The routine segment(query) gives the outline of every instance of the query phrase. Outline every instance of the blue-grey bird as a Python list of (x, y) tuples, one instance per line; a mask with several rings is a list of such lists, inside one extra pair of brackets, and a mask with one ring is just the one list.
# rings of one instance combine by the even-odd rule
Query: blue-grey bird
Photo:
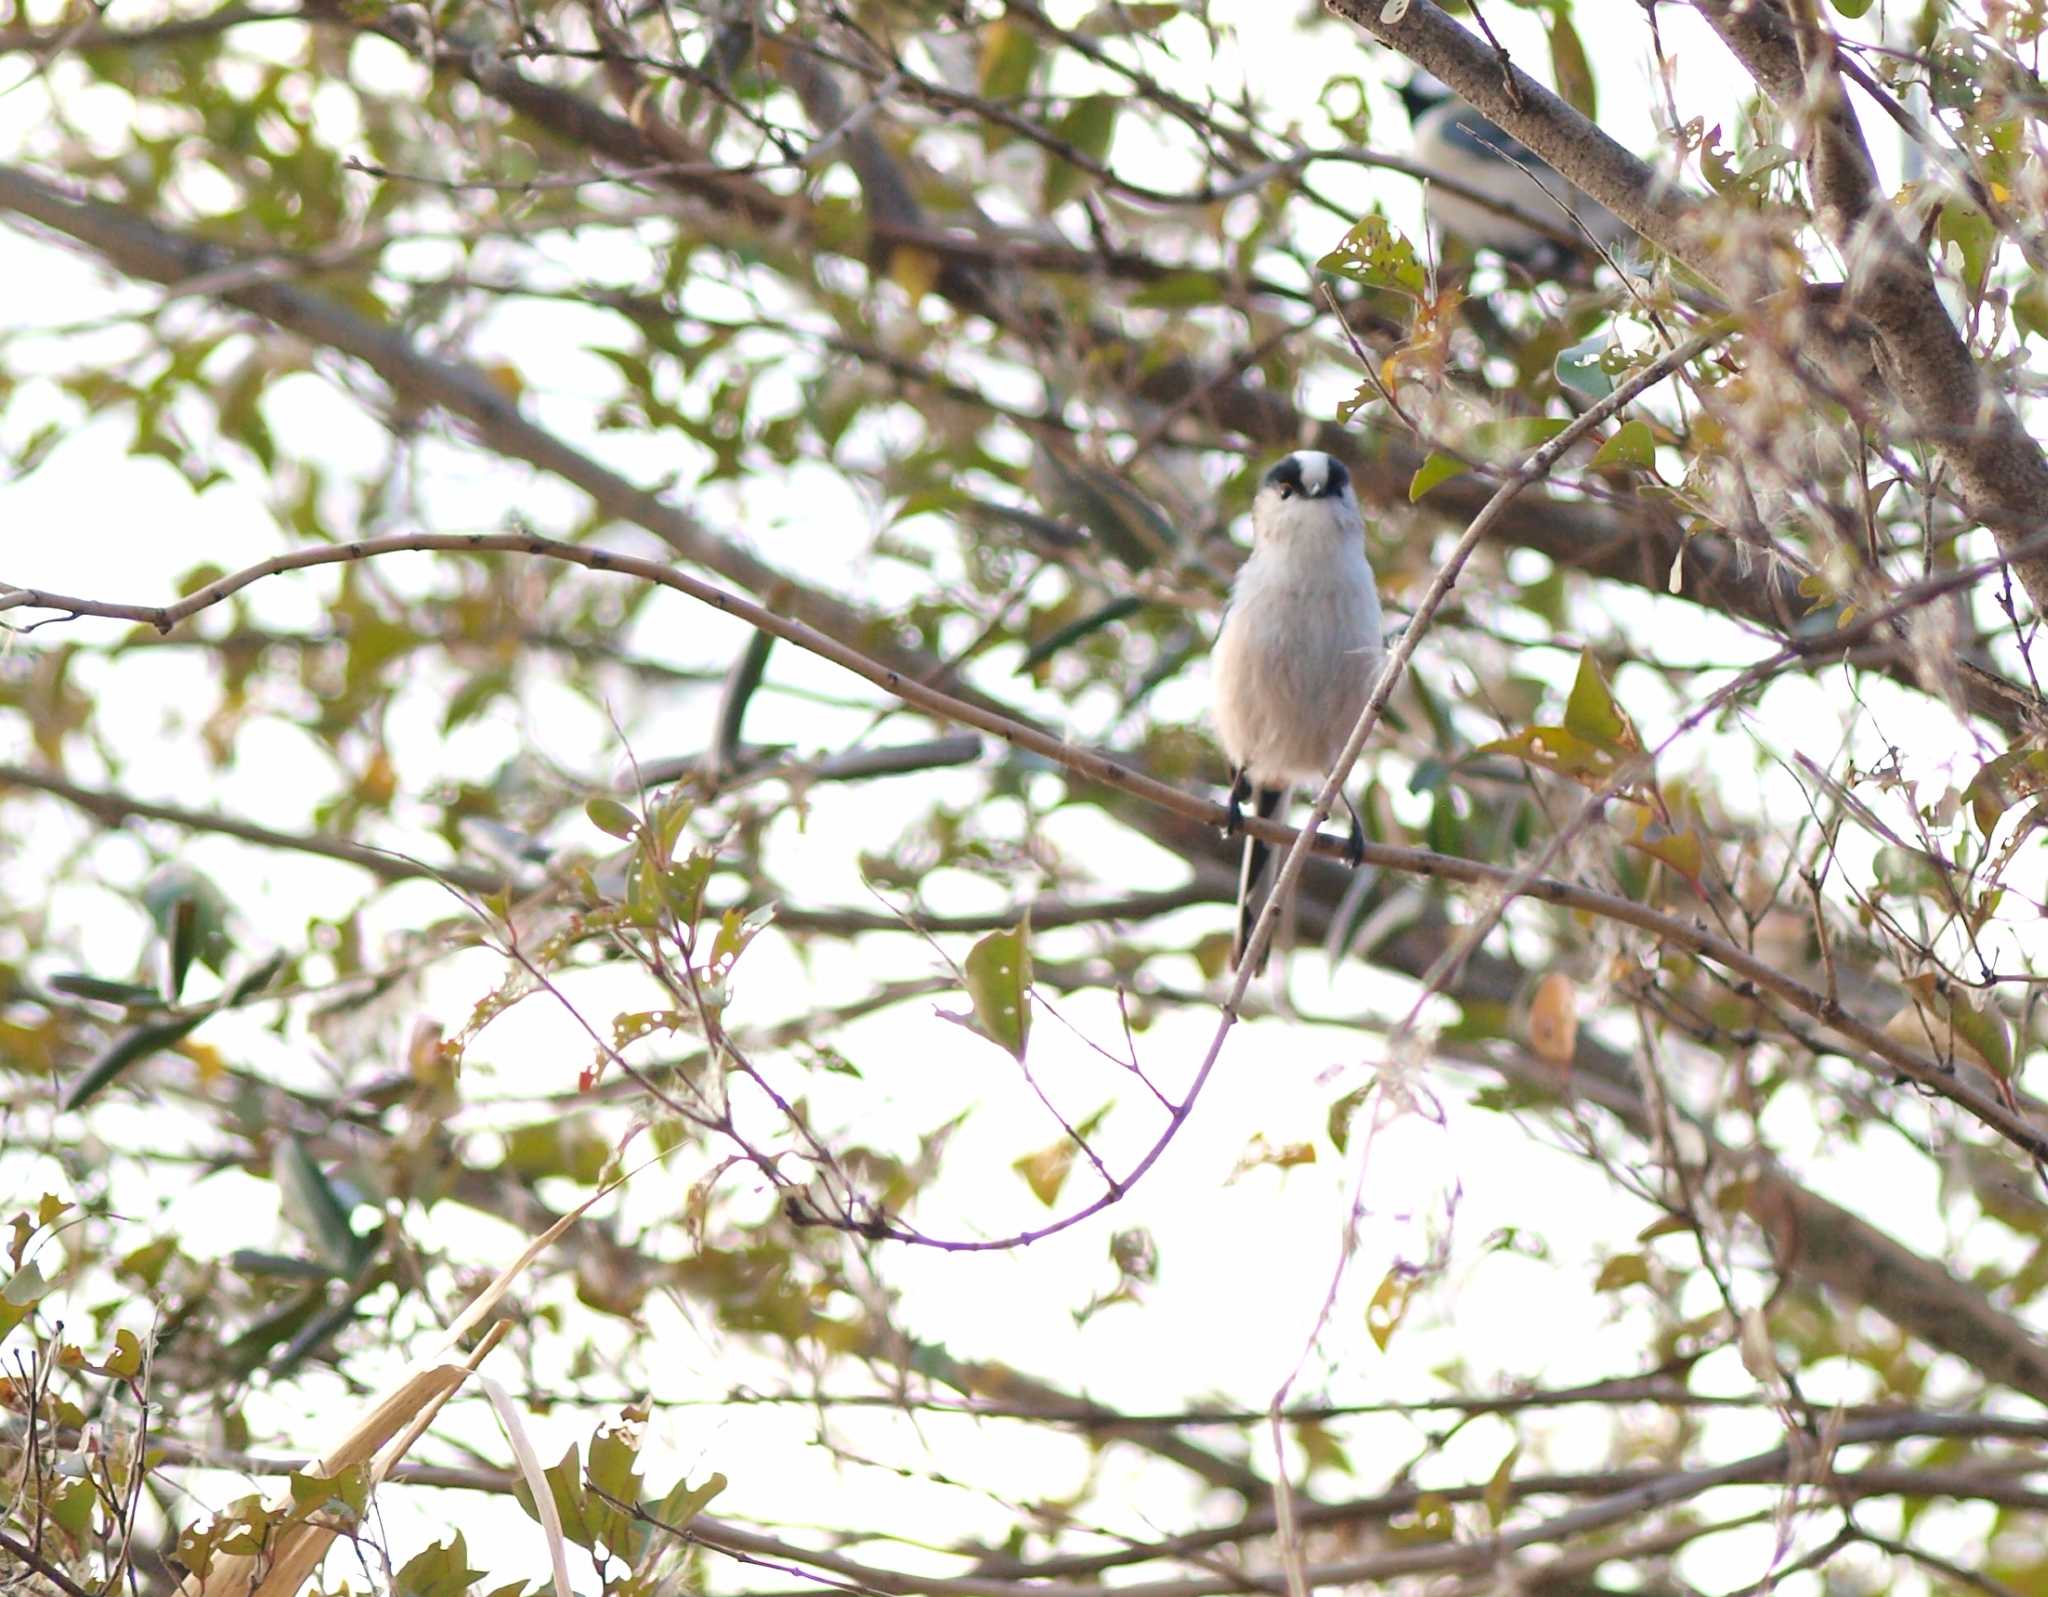
[[(1382, 658), (1382, 614), (1358, 503), (1346, 467), (1328, 453), (1305, 449), (1284, 457), (1267, 472), (1253, 500), (1253, 547), (1236, 578), (1213, 654), (1215, 724), (1232, 772), (1229, 835), (1241, 822), (1243, 802), (1250, 797), (1260, 818), (1272, 818), (1294, 785), (1319, 786), (1331, 771), (1365, 705)], [(1268, 864), (1269, 845), (1247, 836), (1241, 868), (1232, 969), (1242, 962), (1257, 911), (1257, 893)], [(1363, 830), (1351, 808), (1350, 862), (1362, 856)]]
[[(1432, 77), (1419, 73), (1398, 91), (1410, 114), (1414, 158), (1431, 172), (1576, 236), (1579, 229), (1558, 205), (1561, 199), (1595, 241), (1606, 247), (1628, 236), (1629, 229), (1612, 213), (1557, 174), (1552, 167)], [(1439, 184), (1430, 188), (1429, 213), (1439, 229), (1476, 247), (1490, 249), (1544, 276), (1589, 252), (1570, 248), (1532, 227)]]

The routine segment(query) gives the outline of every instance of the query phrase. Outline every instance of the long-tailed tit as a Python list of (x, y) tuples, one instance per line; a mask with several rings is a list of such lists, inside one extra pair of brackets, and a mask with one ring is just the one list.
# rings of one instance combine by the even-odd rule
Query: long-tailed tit
[[(1268, 471), (1253, 501), (1253, 549), (1237, 576), (1213, 653), (1216, 728), (1232, 770), (1229, 834), (1241, 824), (1243, 801), (1253, 797), (1259, 817), (1271, 818), (1294, 784), (1319, 785), (1332, 769), (1363, 710), (1382, 658), (1382, 614), (1358, 505), (1346, 467), (1327, 453), (1305, 449), (1284, 457)], [(1271, 853), (1266, 843), (1247, 836), (1240, 879), (1232, 969), (1242, 961), (1256, 915), (1256, 895)], [(1354, 866), (1363, 853), (1363, 829), (1347, 798), (1352, 824), (1348, 855)]]
[[(1431, 172), (1576, 234), (1577, 228), (1558, 206), (1561, 200), (1590, 237), (1605, 247), (1627, 236), (1629, 229), (1612, 213), (1558, 175), (1552, 167), (1432, 77), (1419, 74), (1399, 91), (1410, 114), (1414, 157)], [(1430, 217), (1440, 229), (1477, 247), (1489, 248), (1537, 273), (1552, 273), (1585, 251), (1574, 251), (1535, 229), (1445, 187), (1432, 186), (1429, 196)]]

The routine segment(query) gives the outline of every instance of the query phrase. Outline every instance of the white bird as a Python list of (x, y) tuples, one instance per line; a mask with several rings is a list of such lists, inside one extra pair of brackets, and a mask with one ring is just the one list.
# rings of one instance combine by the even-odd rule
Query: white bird
[[(1305, 449), (1286, 456), (1268, 471), (1253, 501), (1253, 549), (1237, 576), (1213, 653), (1216, 728), (1232, 769), (1229, 834), (1241, 824), (1243, 800), (1253, 797), (1259, 817), (1270, 819), (1295, 784), (1319, 785), (1331, 771), (1363, 709), (1382, 657), (1382, 614), (1359, 508), (1346, 467), (1327, 453)], [(1241, 870), (1232, 969), (1242, 961), (1256, 915), (1256, 894), (1271, 853), (1266, 843), (1247, 836)], [(1355, 866), (1363, 851), (1363, 828), (1347, 797), (1352, 823), (1348, 857)]]
[[(1576, 236), (1580, 227), (1602, 246), (1612, 245), (1630, 233), (1618, 217), (1558, 175), (1546, 162), (1432, 78), (1418, 77), (1399, 91), (1411, 117), (1413, 151), (1418, 162), (1432, 172)], [(1554, 272), (1577, 252), (1539, 230), (1439, 184), (1430, 188), (1429, 211), (1436, 226), (1476, 247), (1489, 248), (1538, 272)], [(1569, 218), (1559, 207), (1560, 201), (1571, 210)]]

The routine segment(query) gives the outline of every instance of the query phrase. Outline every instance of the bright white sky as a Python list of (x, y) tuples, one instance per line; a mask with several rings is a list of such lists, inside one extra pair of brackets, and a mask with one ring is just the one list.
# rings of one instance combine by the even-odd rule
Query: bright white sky
[[(1146, 1183), (1100, 1220), (1026, 1251), (968, 1257), (899, 1249), (884, 1260), (902, 1326), (965, 1357), (1006, 1360), (1129, 1408), (1177, 1407), (1205, 1394), (1262, 1406), (1297, 1365), (1338, 1261), (1354, 1164), (1333, 1157), (1322, 1130), (1329, 1105), (1383, 1062), (1356, 1032), (1269, 1020), (1240, 1028), (1192, 1123)], [(1360, 1246), (1322, 1348), (1302, 1365), (1295, 1398), (1364, 1401), (1442, 1394), (1434, 1368), (1459, 1357), (1477, 1389), (1515, 1379), (1555, 1385), (1624, 1372), (1645, 1327), (1629, 1296), (1589, 1292), (1603, 1256), (1627, 1249), (1640, 1221), (1618, 1213), (1610, 1182), (1549, 1147), (1542, 1129), (1461, 1107), (1458, 1077), (1430, 1067), (1415, 1076), (1448, 1117), (1399, 1121), (1372, 1145)], [(162, 463), (123, 457), (125, 421), (80, 425), (33, 476), (0, 490), (0, 579), (119, 600), (156, 600), (199, 558), (231, 568), (274, 552), (282, 537), (256, 499), (229, 484), (197, 497)], [(838, 1112), (879, 1138), (973, 1106), (921, 1217), (934, 1232), (1007, 1232), (1045, 1219), (1010, 1162), (1057, 1136), (1003, 1054), (915, 1003), (838, 1039), (866, 1079), (809, 1088), (822, 1120)], [(202, 660), (170, 651), (76, 668), (98, 699), (100, 737), (128, 752), (127, 790), (297, 827), (334, 774), (308, 740), (270, 721), (243, 732), (226, 773), (204, 765), (190, 708), (211, 702)], [(833, 1469), (802, 1414), (762, 1409), (658, 1415), (648, 1471), (721, 1469), (733, 1484), (713, 1511), (777, 1522), (874, 1523), (1001, 1535), (1010, 1515), (968, 1493)], [(490, 778), (519, 741), (574, 771), (610, 773), (623, 753), (606, 718), (544, 682), (446, 739), (437, 730), (451, 681), (416, 683), (392, 725), (405, 780)], [(524, 369), (539, 418), (639, 481), (671, 470), (670, 443), (595, 431), (610, 368), (577, 350), (593, 330), (581, 313), (521, 306), (482, 335)], [(861, 588), (860, 539), (838, 529), (869, 514), (837, 478), (815, 473), (705, 492), (697, 507), (812, 577)], [(249, 946), (294, 946), (310, 913), (345, 914), (363, 886), (348, 868), (196, 837), (186, 857), (230, 884)], [(480, 452), (433, 444), (422, 451), (422, 526), (494, 527), (512, 507), (545, 529), (579, 512), (578, 496)], [(1217, 0), (1211, 14), (1238, 31), (1230, 54), (1260, 100), (1292, 107), (1332, 69), (1387, 75), (1366, 49), (1339, 64), (1334, 30), (1307, 44), (1267, 0)], [(819, 789), (803, 834), (783, 823), (782, 867), (812, 905), (871, 903), (853, 858), (874, 836), (878, 789)], [(1005, 1428), (927, 1425), (935, 1469), (1043, 1496), (1080, 1484), (1090, 1464), (1080, 1445)], [(486, 1035), (470, 1056), (473, 1090), (518, 1095), (564, 1090), (589, 1051), (570, 1017), (535, 998)], [(459, 1514), (492, 1581), (543, 1568), (540, 1533), (515, 1512), (396, 1490), (381, 1500), (390, 1546), (402, 1560)], [(379, 459), (389, 441), (321, 364), (272, 391), (275, 432), (346, 474)], [(852, 997), (877, 969), (930, 970), (926, 949), (872, 938), (857, 970), (801, 960), (772, 936), (748, 955), (733, 1021), (772, 1022), (783, 992)], [(1125, 1164), (1154, 1132), (1143, 1101), (1043, 1012), (1031, 1061), (1048, 1093), (1079, 1115), (1116, 1096), (1103, 1141)], [(228, 1175), (165, 1196), (191, 1251), (204, 1255), (283, 1243), (272, 1187)], [(39, 326), (104, 315), (108, 289), (72, 255), (0, 227), (0, 272)], [(1823, 1180), (1913, 1246), (1943, 1249), (1936, 1192), (1902, 1183), (1882, 1148), (1828, 1150)], [(1648, 150), (1647, 43), (1635, 6), (1610, 8), (1627, 25), (1603, 32), (1600, 6), (1580, 7), (1610, 131)], [(657, 1395), (693, 1399), (776, 1378), (667, 1304), (649, 1305), (664, 1360)], [(126, 973), (140, 949), (139, 915), (112, 894), (83, 886), (57, 895), (51, 940), (109, 977)], [(1453, 1267), (1425, 1290), (1385, 1356), (1364, 1336), (1364, 1305), (1393, 1259), (1425, 1257), (1457, 1193)], [(741, 645), (742, 629), (664, 594), (628, 640), (643, 653), (718, 669)], [(1718, 120), (1735, 105), (1740, 79), (1681, 7), (1662, 7), (1682, 111)], [(614, 708), (643, 758), (703, 746), (710, 694), (626, 694)], [(1059, 846), (1131, 889), (1172, 884), (1177, 865), (1080, 813), (1054, 823)], [(1113, 1281), (1109, 1234), (1141, 1224), (1158, 1238), (1163, 1268), (1141, 1308), (1115, 1307), (1077, 1328), (1071, 1310)], [(1124, 1530), (1188, 1522), (1183, 1477), (1116, 1452), (1106, 1462)], [(499, 971), (481, 954), (449, 961), (392, 1016), (397, 1036), (422, 1012), (457, 1027)], [(326, 1079), (308, 1040), (219, 1021), (207, 1039), (284, 1080)], [(1347, 966), (1334, 990), (1304, 957), (1295, 999), (1309, 1013), (1351, 1014), (1406, 1003), (1400, 986)], [(867, 720), (763, 695), (749, 735), (832, 747)], [(1602, 1419), (1524, 1427), (1522, 1467), (1595, 1465), (1609, 1448)], [(315, 627), (336, 577), (320, 571), (269, 582), (249, 596), (252, 613), (276, 627)], [(1507, 1424), (1475, 1423), (1422, 1471), (1429, 1484), (1486, 1478), (1513, 1442)], [(1213, 1017), (1171, 1015), (1139, 1040), (1146, 1067), (1174, 1083), (1202, 1057)], [(421, 1240), (495, 1265), (522, 1240), (463, 1215), (415, 1217)], [(1769, 1529), (1725, 1537), (1694, 1556), (1694, 1576), (1712, 1586), (1759, 1577), (1771, 1550)], [(1317, 172), (1327, 189), (1415, 224), (1417, 191), (1407, 180), (1340, 166)], [(1923, 737), (1931, 760), (1964, 759), (1950, 722), (1903, 694), (1877, 697), (1894, 737)], [(1420, 1449), (1417, 1429), (1392, 1421), (1354, 1434), (1362, 1488)], [(0, 870), (0, 891), (29, 891), (84, 831), (68, 819)], [(1762, 1413), (1708, 1421), (1698, 1455), (1723, 1457), (1774, 1443), (1776, 1423)], [(1790, 682), (1769, 701), (1779, 725), (1838, 721), (1833, 686)], [(1322, 1146), (1314, 1167), (1231, 1176), (1251, 1138)], [(394, 932), (455, 909), (437, 888), (387, 892), (372, 914)], [(308, 1381), (299, 1387), (333, 1409), (274, 1416), (290, 1447), (312, 1446), (353, 1403)], [(633, 1183), (631, 1208), (650, 1217), (680, 1208), (684, 1178), (650, 1169)], [(0, 95), (0, 147), (26, 137), (43, 112), (40, 86)], [(1746, 657), (1739, 635), (1672, 605), (1655, 608), (1695, 631), (1701, 658)], [(1531, 69), (1547, 58), (1532, 14), (1497, 6), (1488, 15)], [(1108, 1042), (1119, 1031), (1110, 999), (1094, 993), (1058, 1004), (1079, 1031)], [(166, 1134), (156, 1113), (99, 1111), (109, 1137), (144, 1150)], [(843, 694), (858, 685), (782, 648), (770, 676)], [(904, 1451), (904, 1423), (876, 1414), (842, 1427), (867, 1452)], [(532, 1421), (548, 1460), (592, 1428), (587, 1410)], [(1863, 1378), (1848, 1368), (1801, 1372), (1816, 1401), (1862, 1397)], [(592, 1015), (640, 1005), (611, 973), (576, 988)], [(1755, 1386), (1731, 1353), (1707, 1361), (1699, 1387), (1746, 1394)], [(115, 881), (145, 869), (142, 850), (117, 838), (91, 857)], [(994, 907), (987, 885), (959, 879), (932, 892), (942, 909)], [(1546, 1244), (1547, 1261), (1480, 1246), (1504, 1227)], [(44, 1173), (0, 1159), (0, 1191), (32, 1198)], [(1214, 906), (1159, 927), (1164, 942), (1223, 923)], [(1198, 715), (1201, 683), (1161, 697), (1161, 716)], [(12, 438), (40, 423), (37, 399), (17, 399), (3, 420)], [(477, 1403), (460, 1423), (495, 1457), (505, 1453)], [(1795, 1162), (1819, 1139), (1811, 1126), (1775, 1127)], [(1645, 686), (1631, 705), (1651, 728), (1672, 709)], [(1384, 96), (1378, 124), (1393, 147), (1404, 123)], [(69, 87), (70, 109), (123, 109)], [(425, 580), (426, 567), (391, 562), (388, 581)], [(243, 1489), (224, 1477), (203, 1498), (216, 1505)], [(969, 796), (971, 776), (919, 779)], [(154, 291), (128, 287), (120, 304), (150, 304)], [(922, 735), (908, 717), (878, 740)], [(1084, 944), (1049, 935), (1045, 957)]]

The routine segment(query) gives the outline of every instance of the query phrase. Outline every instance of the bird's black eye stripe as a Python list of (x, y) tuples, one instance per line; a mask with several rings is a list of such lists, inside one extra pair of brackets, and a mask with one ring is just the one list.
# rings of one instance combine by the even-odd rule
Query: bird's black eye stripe
[(1283, 482), (1277, 485), (1278, 494), (1283, 499), (1292, 498), (1294, 491), (1292, 485)]

